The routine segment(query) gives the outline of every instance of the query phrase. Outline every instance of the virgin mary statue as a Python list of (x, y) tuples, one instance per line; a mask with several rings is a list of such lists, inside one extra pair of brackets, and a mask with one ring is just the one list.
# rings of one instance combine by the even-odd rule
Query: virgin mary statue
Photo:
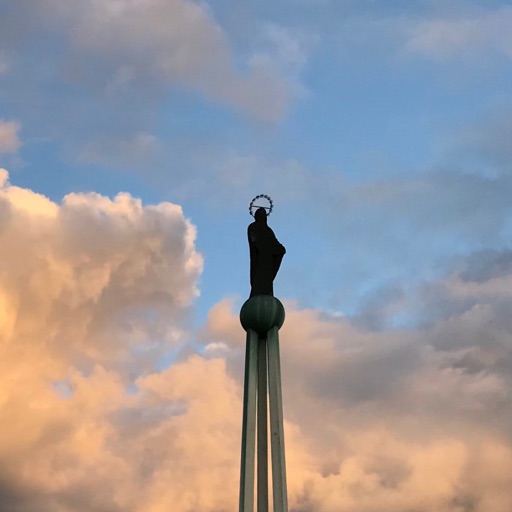
[(265, 208), (258, 208), (254, 214), (255, 221), (248, 226), (248, 237), (250, 252), (250, 271), (251, 297), (258, 295), (268, 295), (273, 296), (273, 281), (276, 276), (281, 264), (281, 262), (286, 251), (285, 247), (278, 241), (273, 231), (267, 224), (267, 214)]

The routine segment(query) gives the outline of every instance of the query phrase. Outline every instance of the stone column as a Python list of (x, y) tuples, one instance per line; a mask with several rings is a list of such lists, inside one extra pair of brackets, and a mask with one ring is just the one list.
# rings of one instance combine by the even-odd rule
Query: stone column
[(271, 295), (256, 295), (247, 300), (241, 308), (240, 317), (241, 323), (247, 334), (243, 413), (241, 463), (239, 512), (254, 512), (255, 445), (257, 428), (257, 476), (257, 512), (268, 512), (268, 441), (267, 390), (269, 399), (272, 458), (273, 500), (273, 512), (288, 512), (283, 420), (279, 343), (278, 331), (283, 324), (285, 316), (284, 308), (280, 301)]

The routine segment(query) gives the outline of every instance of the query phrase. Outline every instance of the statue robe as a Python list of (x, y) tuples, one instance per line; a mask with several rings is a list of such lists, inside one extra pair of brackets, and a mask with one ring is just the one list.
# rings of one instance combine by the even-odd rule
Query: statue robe
[(266, 223), (266, 218), (256, 217), (255, 222), (251, 223), (248, 228), (248, 237), (250, 252), (250, 274), (251, 292), (250, 296), (263, 295), (269, 295), (273, 296), (273, 281), (279, 269), (283, 257), (286, 252), (285, 248), (277, 239), (273, 231)]

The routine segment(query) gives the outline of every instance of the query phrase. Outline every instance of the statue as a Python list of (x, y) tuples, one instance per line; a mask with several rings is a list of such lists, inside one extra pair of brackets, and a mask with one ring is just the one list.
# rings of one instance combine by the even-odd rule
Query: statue
[[(268, 295), (273, 296), (273, 283), (281, 264), (281, 262), (286, 251), (285, 247), (278, 241), (273, 231), (267, 224), (267, 212), (265, 207), (259, 207), (254, 214), (254, 221), (248, 227), (248, 237), (250, 252), (250, 278), (251, 290), (250, 297), (261, 295)], [(268, 196), (262, 196), (268, 198), (271, 205), (272, 203)], [(272, 206), (269, 209), (271, 212)]]
[[(245, 367), (241, 449), (239, 512), (254, 512), (255, 488), (257, 492), (257, 511), (269, 511), (269, 449), (269, 439), (271, 447), (273, 512), (288, 512), (288, 502), (286, 473), (279, 340), (278, 332), (285, 320), (285, 311), (283, 305), (273, 294), (273, 281), (277, 274), (286, 251), (266, 222), (273, 206), (271, 197), (262, 194), (253, 198), (248, 210), (255, 220), (248, 227), (248, 239), (250, 251), (250, 272), (251, 294), (240, 310), (240, 321), (246, 333)], [(268, 206), (254, 203), (259, 199), (268, 201)]]

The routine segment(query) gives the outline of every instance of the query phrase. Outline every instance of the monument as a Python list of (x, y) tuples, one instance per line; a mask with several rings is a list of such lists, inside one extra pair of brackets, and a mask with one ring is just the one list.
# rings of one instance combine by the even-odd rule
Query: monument
[[(283, 305), (273, 294), (273, 283), (286, 250), (267, 223), (268, 217), (272, 211), (273, 205), (271, 198), (264, 194), (254, 197), (250, 204), (249, 211), (255, 220), (248, 226), (248, 236), (250, 255), (250, 278), (251, 290), (249, 299), (243, 304), (240, 313), (240, 321), (246, 333), (246, 343), (242, 435), (239, 512), (254, 512), (255, 470), (255, 462), (257, 462), (257, 512), (269, 512), (268, 462), (268, 421), (267, 410), (270, 409), (270, 426), (273, 508), (273, 512), (288, 512), (281, 384), (279, 341), (278, 332), (284, 321), (285, 313)], [(257, 205), (265, 200), (269, 206)]]

